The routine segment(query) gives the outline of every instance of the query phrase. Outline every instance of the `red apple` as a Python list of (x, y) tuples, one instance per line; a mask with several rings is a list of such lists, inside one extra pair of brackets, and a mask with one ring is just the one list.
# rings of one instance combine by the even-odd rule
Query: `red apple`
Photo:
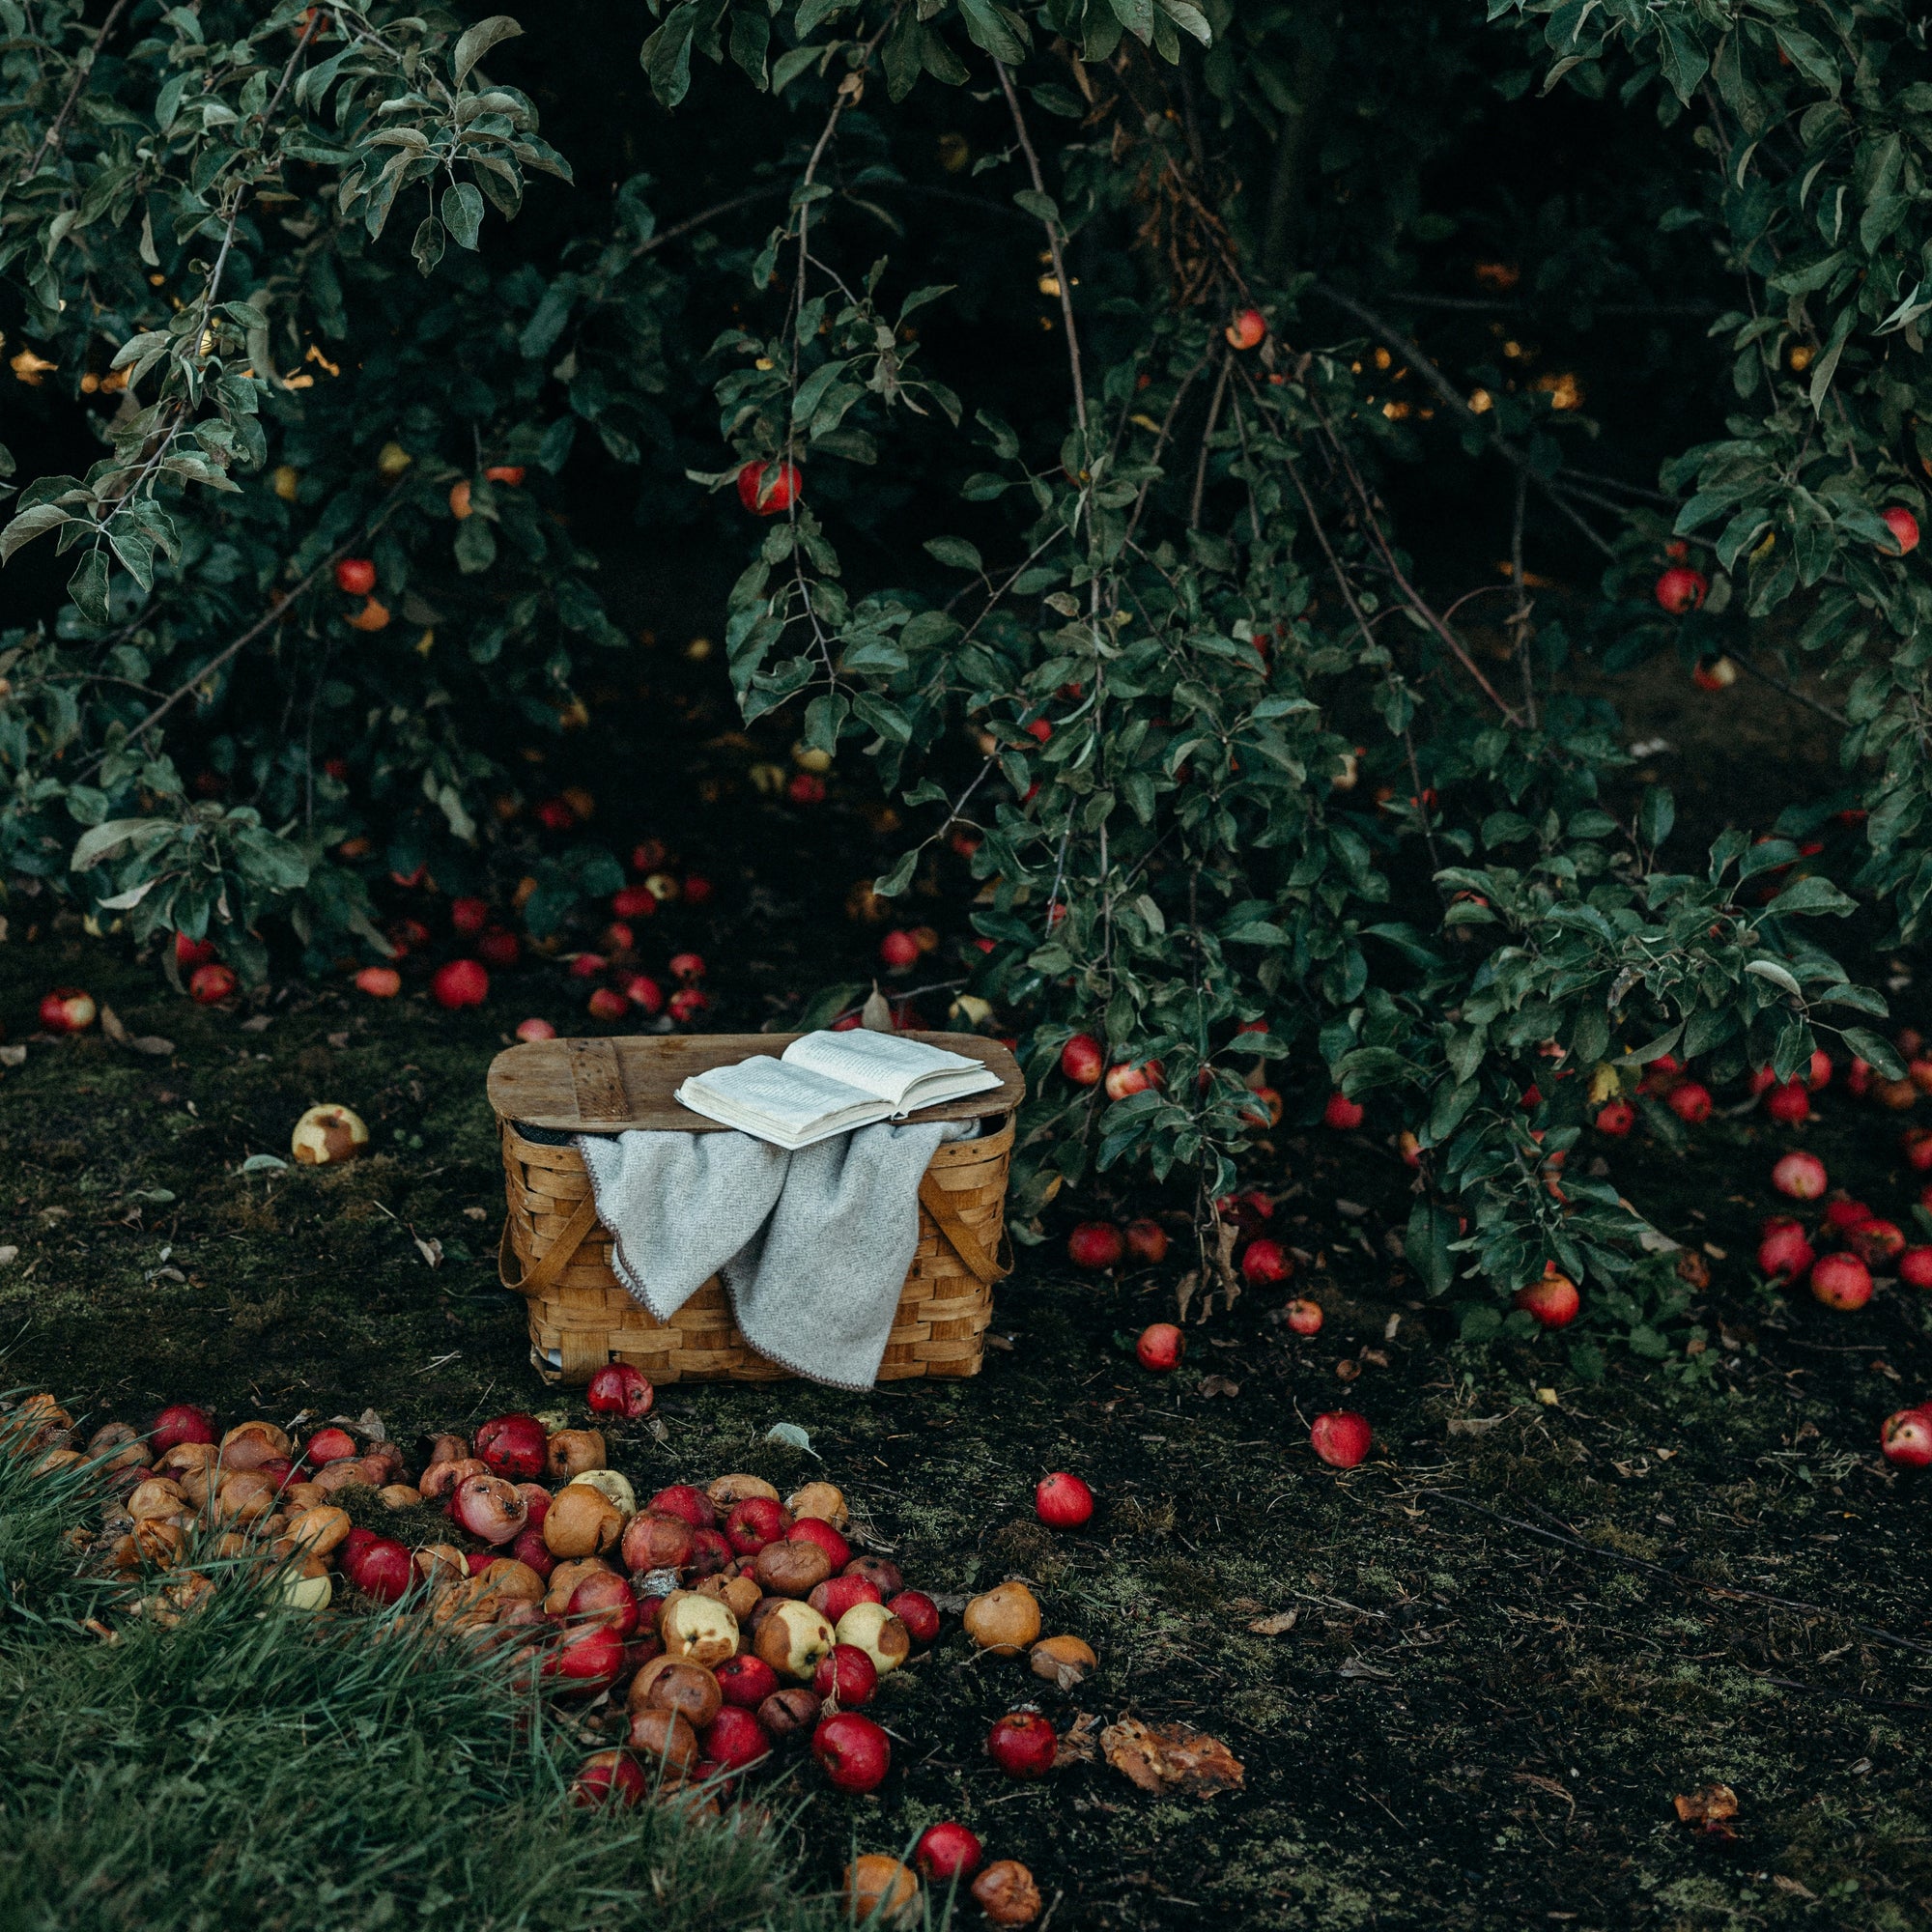
[(149, 1432), (148, 1446), (151, 1455), (156, 1458), (182, 1443), (213, 1443), (218, 1439), (211, 1418), (206, 1410), (193, 1404), (174, 1404), (161, 1408)]
[(808, 1596), (807, 1602), (835, 1625), (845, 1612), (859, 1603), (883, 1603), (886, 1597), (877, 1584), (864, 1576), (840, 1575), (829, 1578), (813, 1587)]
[(896, 1593), (887, 1601), (886, 1606), (905, 1627), (915, 1645), (924, 1649), (937, 1638), (941, 1626), (940, 1612), (930, 1597), (920, 1591), (908, 1590)]
[(329, 1463), (361, 1455), (359, 1443), (342, 1428), (330, 1426), (318, 1431), (309, 1439), (303, 1451), (304, 1458), (312, 1467), (319, 1469)]
[(1243, 351), (1255, 348), (1265, 338), (1267, 331), (1266, 319), (1260, 310), (1250, 306), (1238, 310), (1224, 330), (1225, 338), (1233, 349)]
[(586, 1404), (593, 1412), (639, 1419), (649, 1413), (654, 1402), (654, 1386), (635, 1366), (623, 1363), (610, 1363), (599, 1369), (592, 1376), (586, 1390)]
[(1074, 1264), (1083, 1268), (1098, 1270), (1116, 1265), (1124, 1258), (1125, 1244), (1120, 1229), (1110, 1222), (1084, 1222), (1076, 1226), (1068, 1236), (1067, 1256)]
[(189, 996), (198, 1004), (213, 1006), (233, 996), (239, 983), (235, 973), (227, 966), (217, 963), (210, 963), (196, 969), (188, 982)]
[(1241, 1256), (1239, 1264), (1243, 1277), (1252, 1284), (1266, 1285), (1286, 1280), (1293, 1271), (1293, 1263), (1280, 1244), (1268, 1237), (1251, 1241)]
[(366, 596), (374, 589), (377, 580), (376, 568), (372, 560), (364, 557), (345, 557), (338, 560), (334, 567), (334, 576), (338, 588), (346, 594), (354, 596)]
[(1790, 1198), (1804, 1200), (1815, 1199), (1824, 1194), (1828, 1179), (1824, 1163), (1814, 1155), (1802, 1151), (1793, 1151), (1781, 1157), (1772, 1170), (1772, 1184), (1776, 1191)]
[(1913, 1246), (1905, 1249), (1897, 1258), (1899, 1279), (1907, 1285), (1920, 1289), (1932, 1289), (1932, 1246)]
[(1576, 1284), (1548, 1264), (1542, 1278), (1517, 1292), (1513, 1305), (1529, 1313), (1539, 1325), (1548, 1328), (1563, 1327), (1575, 1320), (1580, 1308), (1580, 1296)]
[(1138, 1065), (1122, 1062), (1108, 1068), (1104, 1077), (1104, 1090), (1109, 1100), (1120, 1101), (1141, 1092), (1156, 1089), (1162, 1084), (1163, 1072), (1160, 1061), (1151, 1060)]
[(1887, 1460), (1905, 1467), (1921, 1468), (1932, 1464), (1932, 1417), (1925, 1409), (1915, 1407), (1895, 1412), (1885, 1420), (1881, 1433), (1881, 1450)]
[(620, 1638), (629, 1639), (637, 1631), (639, 1621), (639, 1605), (628, 1580), (610, 1571), (598, 1571), (585, 1576), (571, 1594), (566, 1613), (570, 1618), (583, 1620), (594, 1619), (613, 1630)]
[(1813, 1250), (1802, 1227), (1795, 1221), (1776, 1220), (1767, 1225), (1757, 1252), (1756, 1263), (1759, 1271), (1769, 1279), (1785, 1278), (1795, 1280), (1809, 1270), (1815, 1258)]
[(616, 918), (630, 920), (653, 917), (658, 909), (658, 896), (645, 886), (626, 886), (612, 896), (611, 909)]
[(1811, 1269), (1810, 1286), (1814, 1297), (1826, 1306), (1840, 1312), (1853, 1312), (1864, 1306), (1872, 1295), (1872, 1281), (1866, 1265), (1853, 1255), (1835, 1252), (1819, 1258)]
[(1697, 609), (1703, 604), (1709, 588), (1708, 581), (1701, 573), (1681, 565), (1673, 565), (1660, 574), (1654, 585), (1654, 594), (1660, 607), (1671, 614), (1681, 614)]
[(595, 1622), (568, 1630), (545, 1662), (542, 1674), (548, 1679), (560, 1680), (559, 1688), (583, 1693), (603, 1690), (615, 1681), (625, 1662), (625, 1641), (610, 1626)]
[(1321, 1304), (1305, 1297), (1289, 1300), (1283, 1311), (1283, 1318), (1293, 1333), (1305, 1337), (1312, 1337), (1321, 1331), (1324, 1317)]
[(400, 994), (403, 982), (400, 974), (389, 966), (369, 966), (361, 969), (355, 975), (354, 983), (357, 990), (370, 997), (381, 999), (394, 998)]
[(521, 954), (521, 943), (514, 933), (503, 927), (491, 927), (477, 940), (477, 951), (488, 965), (506, 970), (518, 965)]
[(732, 1508), (724, 1524), (724, 1533), (734, 1549), (741, 1555), (753, 1555), (767, 1544), (784, 1536), (791, 1523), (790, 1516), (781, 1505), (766, 1496), (747, 1497)]
[(668, 1010), (671, 1018), (681, 1024), (690, 1024), (710, 1007), (708, 995), (694, 987), (685, 987), (672, 994), (668, 1003)]
[(736, 1553), (724, 1534), (717, 1529), (699, 1529), (692, 1531), (690, 1550), (686, 1566), (696, 1580), (724, 1571), (735, 1559)]
[[(1805, 1077), (1809, 1090), (1814, 1093), (1822, 1091), (1830, 1084), (1833, 1074), (1833, 1065), (1829, 1055), (1822, 1048), (1813, 1050)], [(1806, 846), (1805, 850), (1814, 850), (1819, 848)]]
[(776, 516), (787, 511), (801, 493), (801, 477), (798, 469), (789, 460), (771, 463), (753, 460), (741, 468), (736, 478), (737, 492), (744, 508), (759, 516)]
[(1065, 1076), (1079, 1085), (1095, 1086), (1101, 1081), (1105, 1067), (1104, 1053), (1099, 1041), (1088, 1034), (1076, 1034), (1065, 1042), (1060, 1054), (1060, 1067)]
[(548, 1578), (554, 1567), (556, 1560), (548, 1548), (540, 1524), (526, 1520), (526, 1525), (509, 1546), (509, 1555), (532, 1570), (541, 1577)]
[(1847, 1199), (1840, 1199), (1829, 1203), (1826, 1209), (1826, 1226), (1841, 1236), (1849, 1236), (1851, 1231), (1873, 1217), (1873, 1210), (1863, 1202)]
[(1781, 1125), (1801, 1125), (1811, 1118), (1810, 1090), (1804, 1081), (1795, 1079), (1771, 1088), (1765, 1099), (1765, 1109), (1769, 1117)]
[(1003, 1772), (1015, 1778), (1032, 1779), (1043, 1776), (1052, 1767), (1059, 1740), (1052, 1724), (1040, 1714), (1026, 1709), (1006, 1715), (991, 1727), (987, 1742), (988, 1753)]
[(643, 973), (625, 975), (620, 981), (626, 1000), (653, 1017), (665, 1009), (665, 995), (657, 981)]
[(1158, 1322), (1148, 1325), (1137, 1340), (1135, 1352), (1140, 1365), (1152, 1372), (1165, 1373), (1177, 1366), (1184, 1350), (1185, 1339), (1181, 1330), (1172, 1323)]
[(851, 1558), (850, 1548), (843, 1536), (830, 1523), (819, 1519), (808, 1517), (795, 1520), (785, 1534), (788, 1540), (812, 1542), (828, 1555), (834, 1573), (840, 1571)]
[(1352, 1130), (1361, 1124), (1365, 1111), (1362, 1106), (1340, 1092), (1332, 1093), (1323, 1110), (1323, 1123), (1330, 1128), (1340, 1130)]
[(595, 1019), (611, 1022), (624, 1018), (629, 1010), (629, 1005), (624, 995), (612, 987), (598, 987), (592, 991), (586, 1004), (589, 1015)]
[(883, 964), (890, 970), (903, 970), (915, 964), (921, 955), (919, 945), (909, 932), (895, 929), (887, 933), (880, 942), (879, 955)]
[(1906, 1245), (1906, 1236), (1894, 1222), (1872, 1216), (1854, 1226), (1848, 1233), (1849, 1246), (1868, 1267), (1881, 1267), (1902, 1253)]
[(704, 977), (706, 970), (705, 962), (702, 956), (693, 952), (683, 952), (671, 956), (668, 962), (668, 969), (673, 978), (685, 984), (689, 984)]
[(1124, 1240), (1128, 1255), (1137, 1262), (1155, 1265), (1164, 1260), (1169, 1244), (1167, 1234), (1158, 1222), (1145, 1217), (1128, 1222), (1124, 1230)]
[(612, 1748), (593, 1752), (583, 1759), (569, 1788), (573, 1804), (585, 1808), (611, 1802), (634, 1807), (650, 1795), (652, 1781), (635, 1756), (627, 1750)]
[(1612, 1137), (1623, 1138), (1632, 1131), (1636, 1120), (1635, 1111), (1629, 1101), (1619, 1098), (1606, 1103), (1597, 1114), (1594, 1124), (1598, 1131)]
[(700, 1741), (705, 1757), (712, 1760), (728, 1773), (740, 1772), (771, 1755), (772, 1740), (752, 1711), (727, 1702), (701, 1734)]
[(1320, 1460), (1332, 1466), (1345, 1469), (1356, 1466), (1366, 1456), (1371, 1445), (1371, 1429), (1365, 1417), (1351, 1410), (1319, 1413), (1311, 1427), (1311, 1443)]
[(695, 1529), (709, 1529), (715, 1527), (717, 1520), (714, 1508), (705, 1493), (692, 1485), (676, 1484), (660, 1491), (646, 1502), (645, 1510), (683, 1518)]
[(359, 1546), (353, 1559), (337, 1556), (352, 1583), (365, 1594), (388, 1605), (399, 1601), (410, 1591), (415, 1580), (412, 1553), (405, 1545), (393, 1539), (371, 1536)]
[(552, 1039), (557, 1037), (557, 1030), (554, 1024), (540, 1017), (529, 1017), (519, 1023), (515, 1030), (515, 1037), (520, 1041), (532, 1042)]
[(482, 964), (470, 959), (458, 959), (447, 962), (438, 969), (431, 981), (431, 995), (443, 1009), (452, 1010), (482, 1005), (489, 995), (489, 977)]
[(1707, 1121), (1713, 1109), (1713, 1097), (1707, 1088), (1697, 1081), (1687, 1079), (1675, 1085), (1666, 1095), (1666, 1104), (1678, 1118), (1690, 1124), (1697, 1124)]
[(811, 1749), (837, 1790), (863, 1794), (878, 1787), (891, 1768), (891, 1745), (887, 1734), (881, 1726), (857, 1712), (841, 1712), (821, 1719), (812, 1735)]
[(490, 908), (488, 900), (479, 897), (466, 896), (453, 899), (450, 908), (451, 924), (454, 930), (465, 935), (481, 934), (490, 921)]
[(715, 1667), (713, 1672), (726, 1705), (753, 1711), (779, 1688), (779, 1678), (772, 1666), (753, 1654), (747, 1653), (728, 1658)]
[(929, 1883), (944, 1886), (954, 1880), (969, 1880), (981, 1863), (983, 1853), (980, 1838), (962, 1824), (947, 1820), (927, 1828), (917, 1841), (912, 1859), (916, 1868)]
[(836, 1700), (842, 1708), (854, 1708), (869, 1702), (877, 1688), (878, 1672), (869, 1656), (863, 1650), (849, 1644), (838, 1643), (817, 1662), (810, 1687), (822, 1700)]
[(1065, 1472), (1055, 1472), (1044, 1477), (1037, 1484), (1035, 1495), (1037, 1517), (1041, 1522), (1055, 1528), (1078, 1527), (1091, 1520), (1094, 1512), (1094, 1495), (1089, 1486), (1081, 1478)]
[(51, 1033), (79, 1034), (93, 1024), (97, 1015), (96, 1002), (86, 991), (74, 988), (57, 988), (44, 996), (40, 1003), (38, 1012), (39, 1023), (43, 1030)]
[(523, 1413), (512, 1413), (488, 1420), (475, 1432), (474, 1452), (492, 1473), (513, 1482), (532, 1480), (545, 1473), (549, 1442), (545, 1426), (536, 1417)]
[(188, 972), (216, 958), (217, 949), (213, 941), (206, 938), (199, 940), (190, 939), (186, 933), (178, 931), (175, 936), (175, 950), (177, 965), (180, 970)]
[(1883, 554), (1902, 556), (1916, 548), (1919, 540), (1919, 525), (1911, 511), (1900, 505), (1890, 505), (1881, 513), (1881, 520), (1891, 534), (1895, 547)]

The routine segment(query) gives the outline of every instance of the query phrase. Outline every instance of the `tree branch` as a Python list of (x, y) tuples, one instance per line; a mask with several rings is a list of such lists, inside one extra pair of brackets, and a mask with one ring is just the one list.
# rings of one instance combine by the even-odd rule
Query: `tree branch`
[[(1089, 426), (1079, 341), (1070, 294), (1070, 284), (1064, 258), (1059, 220), (1041, 220), (1047, 236), (1053, 270), (1059, 294), (1074, 393), (1076, 415), (1084, 439)], [(1035, 192), (1044, 197), (1047, 192), (1040, 164), (1027, 128), (1022, 109), (1006, 65), (995, 57), (994, 64), (1012, 117), (1020, 147), (1025, 156)]]
[(129, 0), (115, 0), (115, 4), (95, 38), (92, 46), (76, 59), (73, 77), (61, 106), (31, 158), (15, 181), (23, 185), (36, 174), (48, 155), (59, 143), (67, 122), (84, 89), (101, 48), (129, 4)]
[(1572, 523), (1601, 554), (1614, 558), (1615, 551), (1530, 463), (1530, 459), (1485, 421), (1416, 344), (1386, 320), (1337, 289), (1319, 281), (1312, 285), (1317, 294), (1354, 316), (1418, 371), (1428, 384), (1459, 419), (1484, 436), (1493, 450), (1520, 472), (1524, 473), (1568, 521)]

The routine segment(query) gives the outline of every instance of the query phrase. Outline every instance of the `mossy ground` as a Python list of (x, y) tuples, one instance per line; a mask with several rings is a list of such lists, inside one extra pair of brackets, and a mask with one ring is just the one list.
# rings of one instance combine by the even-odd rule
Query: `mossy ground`
[[(653, 1430), (624, 1429), (613, 1460), (646, 1484), (742, 1468), (838, 1480), (919, 1584), (945, 1592), (1028, 1576), (1059, 1627), (1091, 1639), (1103, 1668), (1070, 1695), (967, 1649), (956, 1628), (881, 1695), (899, 1761), (879, 1797), (841, 1800), (799, 1768), (807, 1871), (828, 1882), (851, 1848), (897, 1851), (926, 1821), (954, 1814), (1039, 1874), (1057, 1928), (1498, 1926), (1918, 1926), (1932, 1910), (1932, 1810), (1924, 1800), (1932, 1651), (1925, 1485), (1876, 1457), (1878, 1420), (1932, 1388), (1932, 1305), (1893, 1288), (1855, 1318), (1754, 1291), (1747, 1266), (1773, 1151), (1797, 1140), (1751, 1116), (1700, 1128), (1686, 1151), (1645, 1142), (1610, 1151), (1617, 1179), (1661, 1226), (1710, 1255), (1703, 1354), (1644, 1363), (1611, 1349), (1606, 1379), (1579, 1385), (1557, 1342), (1465, 1350), (1443, 1310), (1423, 1305), (1382, 1239), (1406, 1217), (1408, 1176), (1376, 1137), (1282, 1136), (1257, 1167), (1329, 1320), (1312, 1343), (1266, 1320), (1282, 1296), (1251, 1293), (1196, 1329), (1180, 1374), (1145, 1376), (1123, 1344), (1171, 1308), (1180, 1262), (1113, 1279), (1070, 1278), (1053, 1246), (1028, 1251), (997, 1300), (996, 1341), (977, 1380), (896, 1383), (859, 1399), (798, 1383), (665, 1389)], [(0, 1013), (18, 1041), (49, 984), (84, 981), (135, 1032), (172, 1037), (172, 1057), (146, 1059), (100, 1038), (35, 1041), (0, 1089), (0, 1297), (8, 1381), (48, 1385), (97, 1412), (142, 1419), (165, 1397), (286, 1418), (379, 1410), (396, 1433), (467, 1425), (506, 1406), (581, 1408), (531, 1374), (519, 1303), (494, 1278), (501, 1186), (482, 1073), (522, 1011), (570, 1009), (556, 970), (508, 979), (481, 1015), (297, 990), (249, 1013), (192, 1009), (112, 948), (36, 922), (19, 901), (0, 959)], [(1246, 1765), (1245, 1789), (1210, 1801), (1154, 1802), (1100, 1764), (1010, 1785), (983, 1755), (990, 1719), (1036, 1696), (1056, 1722), (1130, 1713), (1215, 1731)], [(863, 838), (783, 898), (740, 867), (711, 940), (724, 1025), (751, 1026), (838, 968), (838, 908)], [(1902, 1219), (1918, 1188), (1896, 1153), (1897, 1121), (1833, 1095), (1805, 1139), (1860, 1195)], [(344, 1169), (242, 1174), (248, 1153), (284, 1151), (295, 1114), (319, 1098), (355, 1105), (376, 1132), (373, 1157)], [(1048, 1535), (1032, 1520), (1031, 1483), (1054, 1466), (1086, 1474), (1103, 1499), (1091, 1534)], [(1377, 1455), (1346, 1476), (1315, 1463), (1304, 1418), (1346, 1401), (1375, 1420)], [(1675, 1821), (1670, 1797), (1714, 1779), (1739, 1792), (1736, 1839), (1702, 1838)], [(765, 1440), (780, 1420), (810, 1431), (811, 1455)], [(1249, 1625), (1293, 1609), (1293, 1628), (1267, 1637)], [(776, 849), (751, 813), (741, 849)]]

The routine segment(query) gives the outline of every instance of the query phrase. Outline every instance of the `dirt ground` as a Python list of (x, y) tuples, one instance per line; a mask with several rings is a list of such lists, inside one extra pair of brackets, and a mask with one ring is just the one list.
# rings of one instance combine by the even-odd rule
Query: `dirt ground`
[[(654, 1432), (629, 1425), (611, 1460), (646, 1485), (747, 1469), (838, 1481), (918, 1586), (961, 1593), (1015, 1574), (1033, 1580), (1056, 1628), (1090, 1639), (1102, 1668), (1071, 1693), (970, 1652), (953, 1618), (933, 1654), (887, 1683), (879, 1713), (898, 1739), (895, 1771), (875, 1798), (837, 1798), (807, 1763), (787, 1775), (807, 1873), (827, 1882), (853, 1848), (898, 1851), (928, 1821), (955, 1815), (1039, 1875), (1055, 1928), (1635, 1926), (1918, 1926), (1932, 1913), (1932, 1818), (1922, 1799), (1932, 1698), (1932, 1580), (1924, 1484), (1876, 1456), (1880, 1418), (1932, 1390), (1932, 1303), (1893, 1286), (1851, 1318), (1755, 1286), (1747, 1265), (1776, 1151), (1803, 1141), (1874, 1208), (1907, 1222), (1918, 1186), (1896, 1151), (1899, 1121), (1833, 1093), (1802, 1137), (1748, 1116), (1712, 1121), (1683, 1150), (1643, 1138), (1605, 1151), (1619, 1183), (1661, 1227), (1705, 1255), (1712, 1278), (1653, 1361), (1609, 1345), (1605, 1379), (1579, 1383), (1561, 1342), (1466, 1347), (1446, 1309), (1425, 1305), (1383, 1238), (1407, 1218), (1407, 1175), (1380, 1135), (1281, 1137), (1256, 1166), (1328, 1321), (1313, 1342), (1279, 1325), (1279, 1289), (1194, 1326), (1181, 1371), (1162, 1379), (1134, 1366), (1132, 1335), (1171, 1310), (1180, 1265), (1075, 1279), (1050, 1242), (1003, 1285), (983, 1375), (849, 1397), (797, 1383), (665, 1389)], [(482, 1073), (525, 1011), (569, 1024), (579, 999), (554, 967), (505, 976), (480, 1015), (294, 989), (256, 1011), (193, 1009), (143, 967), (14, 901), (0, 959), (0, 1017), (27, 1057), (0, 1075), (2, 1382), (45, 1385), (98, 1412), (143, 1421), (165, 1397), (286, 1419), (377, 1409), (401, 1436), (525, 1406), (582, 1415), (529, 1370), (521, 1306), (494, 1278), (501, 1186)], [(873, 808), (821, 820), (757, 798), (749, 745), (686, 690), (679, 733), (651, 779), (722, 885), (714, 917), (653, 933), (652, 946), (701, 943), (714, 961), (721, 1026), (752, 1029), (865, 959), (872, 939), (840, 919), (844, 892), (894, 830)], [(1218, 1735), (1246, 1767), (1243, 1788), (1209, 1799), (1151, 1799), (1097, 1762), (1013, 1785), (984, 1756), (990, 1720), (1034, 1698), (1065, 1732), (1079, 1715), (1184, 1722)], [(296, 1114), (323, 1098), (356, 1106), (375, 1130), (374, 1156), (345, 1170), (241, 1172), (248, 1154), (284, 1151)], [(31, 1036), (40, 992), (84, 982), (134, 1032), (171, 1037), (171, 1056)], [(1102, 1500), (1090, 1533), (1045, 1533), (1032, 1519), (1032, 1481), (1057, 1466), (1086, 1475)], [(1675, 686), (1657, 686), (1660, 774), (1720, 814), (1737, 786), (1675, 743)], [(1345, 1404), (1371, 1416), (1377, 1453), (1345, 1476), (1315, 1463), (1305, 1418)], [(1722, 717), (1760, 759), (1811, 738), (1761, 691)], [(1729, 1831), (1680, 1824), (1670, 1800), (1716, 1780), (1738, 1793)], [(778, 1421), (810, 1431), (810, 1454), (764, 1439)]]

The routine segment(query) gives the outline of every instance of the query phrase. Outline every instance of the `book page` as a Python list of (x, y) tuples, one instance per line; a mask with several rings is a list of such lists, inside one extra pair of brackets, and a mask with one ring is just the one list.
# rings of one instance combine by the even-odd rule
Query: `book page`
[(761, 1055), (694, 1075), (685, 1085), (715, 1097), (737, 1113), (757, 1118), (792, 1134), (808, 1130), (823, 1120), (863, 1104), (868, 1095), (808, 1067), (767, 1055)]
[[(967, 1076), (984, 1071), (982, 1064), (945, 1049), (895, 1035), (855, 1029), (843, 1032), (823, 1031), (806, 1035), (784, 1050), (783, 1062), (859, 1089), (899, 1108), (914, 1086), (934, 1075)], [(997, 1085), (990, 1076), (983, 1084)]]

